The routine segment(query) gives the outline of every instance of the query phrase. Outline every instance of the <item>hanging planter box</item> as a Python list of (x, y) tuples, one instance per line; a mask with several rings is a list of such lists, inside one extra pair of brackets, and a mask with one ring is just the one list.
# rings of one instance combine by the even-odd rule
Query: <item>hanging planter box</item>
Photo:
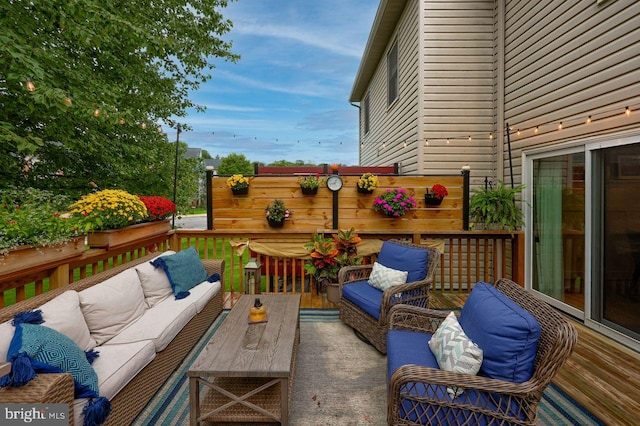
[(243, 187), (245, 188), (231, 188), (232, 193), (235, 195), (247, 195), (248, 193), (249, 188), (247, 187)]
[(95, 231), (88, 234), (88, 245), (93, 248), (111, 248), (120, 246), (140, 240), (167, 233), (171, 228), (169, 220), (147, 222), (128, 226), (120, 229)]
[(301, 187), (301, 190), (302, 194), (310, 195), (314, 195), (317, 194), (318, 190), (318, 187), (311, 188), (305, 187)]
[(284, 227), (284, 220), (280, 221), (270, 220), (267, 218), (268, 225), (273, 228), (280, 228)]
[(51, 264), (76, 257), (81, 255), (85, 249), (84, 242), (84, 237), (78, 237), (72, 241), (54, 246), (23, 246), (10, 250), (8, 254), (4, 256), (0, 256), (0, 276), (9, 274), (18, 271), (38, 268), (40, 266)]
[(358, 186), (356, 186), (357, 188), (357, 192), (363, 194), (369, 194), (373, 193), (373, 189), (370, 189), (362, 188)]
[(428, 206), (437, 206), (441, 205), (443, 199), (439, 199), (436, 195), (431, 193), (427, 193), (426, 195), (425, 193), (425, 205)]

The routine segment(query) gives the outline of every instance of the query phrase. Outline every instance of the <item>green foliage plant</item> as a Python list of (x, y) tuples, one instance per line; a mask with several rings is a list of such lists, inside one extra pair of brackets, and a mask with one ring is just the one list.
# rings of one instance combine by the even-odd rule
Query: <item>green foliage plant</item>
[(313, 189), (317, 188), (325, 183), (326, 179), (318, 174), (313, 175), (299, 176), (298, 179), (301, 188)]
[(253, 175), (254, 171), (253, 167), (250, 161), (242, 154), (230, 153), (230, 154), (222, 158), (218, 167), (218, 175), (232, 175), (236, 174), (247, 175)]
[(361, 241), (354, 228), (347, 230), (339, 230), (337, 235), (327, 236), (323, 233), (317, 233), (313, 236), (313, 240), (303, 246), (309, 251), (310, 257), (305, 263), (303, 267), (306, 273), (312, 275), (317, 282), (325, 280), (332, 282), (336, 281), (340, 268), (344, 266), (357, 265), (361, 263), (362, 259), (357, 256), (357, 246)]
[(520, 185), (513, 188), (504, 185), (500, 180), (494, 188), (490, 187), (479, 189), (473, 189), (470, 201), (470, 216), (476, 225), (481, 223), (486, 230), (493, 226), (497, 226), (499, 229), (513, 231), (522, 227), (524, 223), (523, 213), (516, 203), (516, 197), (523, 189), (525, 185)]
[(56, 195), (48, 191), (44, 191), (33, 188), (21, 189), (13, 189), (0, 190), (0, 255), (5, 255), (11, 249), (26, 245), (37, 246), (51, 246), (68, 242), (80, 235), (78, 219), (69, 216), (66, 211), (71, 200), (63, 195)]
[(274, 222), (281, 222), (292, 215), (293, 211), (287, 208), (282, 200), (275, 199), (272, 203), (268, 204), (265, 209), (265, 213), (267, 220)]

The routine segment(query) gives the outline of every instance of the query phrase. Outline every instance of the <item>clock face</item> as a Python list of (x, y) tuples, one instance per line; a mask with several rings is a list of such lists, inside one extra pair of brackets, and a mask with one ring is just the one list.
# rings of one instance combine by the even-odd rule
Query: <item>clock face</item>
[(328, 177), (327, 182), (327, 187), (332, 191), (338, 191), (342, 188), (343, 182), (341, 177), (337, 175), (332, 175)]

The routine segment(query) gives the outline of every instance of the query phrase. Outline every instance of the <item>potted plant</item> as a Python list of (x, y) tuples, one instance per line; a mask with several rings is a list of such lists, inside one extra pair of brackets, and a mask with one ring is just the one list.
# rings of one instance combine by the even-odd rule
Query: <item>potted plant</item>
[(312, 195), (317, 193), (319, 186), (325, 182), (325, 178), (322, 177), (318, 174), (314, 174), (316, 175), (300, 176), (298, 177), (298, 181), (301, 188), (302, 193)]
[(312, 242), (305, 244), (305, 248), (310, 252), (310, 259), (305, 262), (304, 268), (305, 272), (313, 276), (317, 284), (325, 287), (327, 294), (327, 299), (334, 304), (340, 301), (340, 289), (337, 281), (338, 273), (341, 267), (351, 265), (356, 265), (361, 263), (362, 259), (357, 256), (357, 245), (362, 241), (353, 228), (347, 230), (339, 230), (337, 235), (330, 237), (326, 237), (324, 233), (315, 234)]
[(144, 203), (148, 213), (146, 220), (149, 221), (159, 221), (168, 219), (171, 216), (177, 212), (175, 203), (165, 197), (159, 196), (139, 196), (140, 200)]
[(448, 194), (448, 192), (445, 186), (437, 183), (432, 186), (431, 190), (427, 189), (425, 195), (425, 205), (430, 206), (440, 205), (442, 201)]
[(406, 214), (406, 212), (412, 208), (416, 207), (416, 202), (414, 198), (407, 193), (406, 189), (402, 188), (398, 188), (394, 189), (388, 189), (382, 194), (376, 197), (373, 204), (373, 209), (376, 211), (381, 212), (388, 216), (396, 217), (400, 217)]
[(516, 195), (524, 189), (524, 185), (520, 185), (513, 188), (505, 186), (503, 182), (499, 181), (495, 188), (490, 187), (486, 187), (482, 189), (473, 189), (473, 194), (470, 200), (470, 216), (476, 224), (482, 224), (486, 230), (494, 227), (505, 230), (513, 231), (519, 228), (523, 225), (523, 213), (516, 203)]
[(371, 173), (363, 173), (357, 182), (357, 189), (359, 193), (372, 193), (374, 189), (376, 189), (379, 185), (379, 181), (378, 176)]
[(231, 190), (234, 195), (245, 195), (248, 193), (249, 185), (249, 178), (245, 177), (241, 174), (235, 174), (230, 177), (226, 180), (227, 185)]
[(292, 215), (293, 211), (287, 208), (282, 200), (276, 199), (265, 208), (266, 218), (269, 226), (274, 227), (280, 227), (284, 226), (284, 220)]
[(142, 223), (148, 216), (148, 211), (142, 200), (136, 195), (131, 194), (126, 191), (106, 189), (89, 194), (84, 196), (70, 206), (70, 212), (74, 217), (78, 217), (84, 230), (88, 232), (88, 244), (92, 247), (113, 247), (168, 231), (168, 227), (163, 224)]
[(71, 200), (63, 195), (56, 195), (48, 191), (31, 188), (22, 189), (12, 188), (0, 191), (0, 275), (22, 269), (28, 269), (40, 264), (56, 261), (80, 255), (84, 249), (84, 241), (80, 236), (84, 233), (78, 219), (74, 217), (70, 217), (66, 211)]

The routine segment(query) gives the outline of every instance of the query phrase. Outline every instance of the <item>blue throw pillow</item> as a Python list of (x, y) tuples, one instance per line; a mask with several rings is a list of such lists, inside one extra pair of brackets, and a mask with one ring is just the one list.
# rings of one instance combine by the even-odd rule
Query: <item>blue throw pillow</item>
[(161, 267), (166, 273), (177, 300), (189, 296), (189, 290), (202, 282), (207, 280), (207, 273), (194, 247), (189, 247), (188, 249), (169, 255), (159, 257), (150, 263), (156, 268)]
[(533, 373), (533, 365), (537, 351), (537, 345), (541, 330), (539, 323), (531, 314), (493, 286), (484, 282), (480, 282), (475, 285), (461, 311), (459, 322), (464, 331), (483, 351), (483, 361), (479, 374), (488, 377), (517, 383), (521, 383), (530, 379)]
[(86, 353), (70, 338), (54, 329), (39, 325), (43, 322), (40, 310), (17, 314), (12, 324), (16, 327), (8, 352), (7, 361), (12, 362), (12, 369), (10, 373), (0, 378), (0, 387), (14, 386), (19, 387), (28, 383), (39, 373), (68, 373), (72, 375), (74, 382), (74, 398), (90, 398), (83, 410), (85, 416), (84, 425), (91, 425), (100, 424), (105, 421), (111, 409), (109, 399), (99, 396), (98, 377), (90, 363), (97, 357), (97, 352), (91, 351)]
[(378, 256), (377, 261), (388, 268), (408, 272), (406, 283), (424, 280), (427, 273), (428, 255), (428, 251), (420, 248), (407, 246), (387, 241), (385, 241)]

